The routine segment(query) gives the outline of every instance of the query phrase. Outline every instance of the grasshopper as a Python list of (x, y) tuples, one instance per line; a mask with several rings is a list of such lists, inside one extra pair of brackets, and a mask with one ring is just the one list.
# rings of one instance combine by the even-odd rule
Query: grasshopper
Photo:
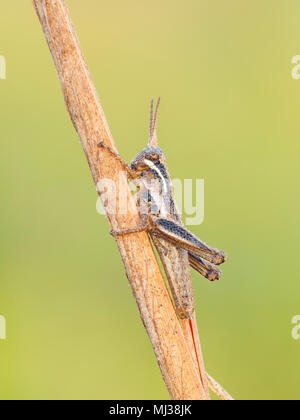
[(215, 266), (227, 261), (225, 253), (209, 246), (185, 228), (175, 203), (173, 189), (164, 152), (156, 145), (156, 125), (160, 100), (159, 98), (154, 114), (154, 100), (151, 101), (150, 122), (150, 133), (147, 147), (128, 165), (118, 154), (107, 145), (102, 142), (99, 143), (98, 147), (105, 149), (115, 157), (122, 165), (128, 176), (135, 184), (138, 190), (138, 207), (142, 223), (140, 227), (120, 232), (110, 232), (115, 237), (145, 231), (149, 234), (157, 250), (163, 265), (172, 295), (177, 315), (182, 319), (191, 319), (194, 312), (194, 296), (191, 275), (190, 266), (210, 281), (214, 281), (220, 279), (221, 271)]

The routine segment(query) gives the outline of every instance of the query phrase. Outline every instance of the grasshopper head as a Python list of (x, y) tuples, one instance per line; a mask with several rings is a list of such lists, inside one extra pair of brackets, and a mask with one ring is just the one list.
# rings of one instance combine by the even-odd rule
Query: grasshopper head
[(163, 152), (160, 148), (156, 147), (151, 147), (147, 146), (131, 163), (131, 169), (137, 172), (137, 173), (141, 173), (146, 170), (150, 168), (161, 164), (165, 162), (165, 156)]

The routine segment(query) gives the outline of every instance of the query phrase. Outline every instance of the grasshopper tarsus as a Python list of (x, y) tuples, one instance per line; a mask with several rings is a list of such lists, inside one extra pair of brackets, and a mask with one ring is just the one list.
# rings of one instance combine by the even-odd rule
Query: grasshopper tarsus
[(110, 232), (111, 236), (116, 237), (124, 236), (137, 233), (143, 232), (147, 232), (149, 231), (149, 227), (147, 226), (140, 226), (140, 227), (129, 229), (121, 231), (115, 231), (111, 230)]
[(107, 150), (116, 160), (120, 162), (123, 168), (126, 172), (128, 176), (130, 179), (134, 179), (135, 177), (135, 173), (132, 169), (127, 163), (127, 162), (123, 160), (121, 156), (109, 146), (107, 145), (102, 141), (97, 145), (99, 149), (100, 148)]

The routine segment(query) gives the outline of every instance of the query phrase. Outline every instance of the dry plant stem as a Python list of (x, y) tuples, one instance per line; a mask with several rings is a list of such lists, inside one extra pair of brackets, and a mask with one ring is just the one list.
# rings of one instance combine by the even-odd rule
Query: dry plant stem
[(199, 372), (200, 378), (204, 386), (206, 392), (208, 393), (208, 384), (204, 364), (199, 335), (196, 317), (195, 311), (191, 319), (182, 320), (182, 325), (183, 331), (195, 364), (197, 371)]
[[(117, 241), (129, 281), (139, 308), (140, 314), (150, 339), (164, 379), (172, 399), (181, 400), (208, 400), (209, 396), (201, 381), (180, 324), (177, 318), (162, 275), (149, 239), (145, 232), (119, 237)], [(97, 144), (102, 141), (116, 150), (114, 142), (92, 81), (67, 9), (62, 0), (33, 0), (34, 5), (55, 63), (62, 88), (67, 109), (80, 138), (96, 185), (102, 179), (111, 179), (115, 181), (118, 198), (120, 193), (118, 189), (120, 184), (127, 190), (129, 202), (131, 195), (130, 190), (126, 176), (120, 164), (109, 154), (97, 148)], [(120, 231), (140, 226), (140, 221), (136, 205), (131, 205), (131, 211), (128, 215), (112, 214), (107, 214), (107, 218), (114, 231)]]
[(234, 398), (219, 384), (208, 374), (206, 374), (208, 382), (210, 388), (221, 400), (228, 401), (234, 401)]
[[(205, 371), (199, 335), (196, 317), (194, 312), (193, 318), (189, 320), (182, 320), (182, 326), (185, 337), (190, 349), (191, 353), (193, 357), (196, 368), (199, 372), (200, 377), (204, 385), (211, 389), (211, 391), (217, 395), (221, 400), (228, 401), (234, 401), (234, 398), (215, 380), (207, 373)], [(209, 390), (206, 388), (207, 392)]]

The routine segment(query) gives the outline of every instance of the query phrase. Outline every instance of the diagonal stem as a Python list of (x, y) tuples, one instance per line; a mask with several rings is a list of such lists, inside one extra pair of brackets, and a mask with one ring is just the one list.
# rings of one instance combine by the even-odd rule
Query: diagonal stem
[[(111, 133), (84, 58), (66, 6), (62, 0), (33, 0), (34, 5), (55, 63), (62, 89), (66, 106), (76, 130), (80, 137), (83, 149), (87, 158), (94, 181), (96, 185), (103, 179), (113, 180), (116, 186), (117, 200), (123, 192), (118, 186), (122, 185), (127, 195), (127, 203), (132, 210), (125, 215), (106, 212), (106, 215), (113, 231), (132, 229), (141, 224), (136, 206), (132, 204), (130, 188), (121, 164), (96, 146), (101, 140), (115, 151), (116, 149)], [(164, 280), (148, 237), (145, 232), (139, 233), (117, 238), (117, 242), (125, 267), (128, 279), (131, 286), (144, 324), (150, 339), (165, 382), (172, 399), (181, 400), (208, 400), (209, 396), (200, 379), (182, 329), (171, 302)], [(108, 201), (116, 199), (108, 196)]]

